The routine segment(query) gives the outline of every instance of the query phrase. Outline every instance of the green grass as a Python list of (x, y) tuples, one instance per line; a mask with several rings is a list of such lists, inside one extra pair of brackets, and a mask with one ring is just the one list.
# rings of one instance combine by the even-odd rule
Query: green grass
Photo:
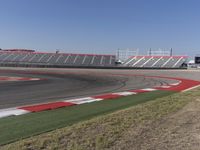
[(67, 126), (71, 125), (78, 122), (89, 119), (96, 116), (109, 113), (118, 110), (149, 101), (154, 100), (159, 97), (163, 97), (174, 93), (175, 92), (163, 91), (155, 91), (148, 93), (144, 93), (137, 95), (129, 96), (113, 100), (106, 100), (87, 104), (79, 105), (72, 107), (58, 109), (54, 110), (28, 114), (20, 116), (11, 117), (0, 119), (0, 145), (6, 144), (12, 142), (35, 135)]

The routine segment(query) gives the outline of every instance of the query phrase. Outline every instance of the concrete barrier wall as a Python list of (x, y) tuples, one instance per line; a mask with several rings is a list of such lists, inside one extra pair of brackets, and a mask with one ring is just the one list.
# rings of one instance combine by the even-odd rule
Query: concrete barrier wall
[(161, 68), (155, 67), (156, 68), (151, 67), (153, 68), (145, 67), (147, 68), (143, 67), (144, 68), (138, 67), (132, 67), (116, 66), (118, 65), (114, 66), (74, 66), (58, 65), (52, 65), (48, 64), (50, 65), (44, 64), (46, 65), (42, 64), (26, 63), (0, 63), (0, 66), (3, 67), (28, 67), (32, 68), (30, 67), (36, 68), (34, 67), (39, 68), (83, 68), (104, 69), (160, 69), (165, 70), (169, 69), (173, 70), (178, 69), (187, 69), (187, 67), (177, 68)]

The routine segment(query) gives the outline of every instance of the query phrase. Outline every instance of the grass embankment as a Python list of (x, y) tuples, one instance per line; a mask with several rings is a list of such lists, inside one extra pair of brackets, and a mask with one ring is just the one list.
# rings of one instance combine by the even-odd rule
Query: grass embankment
[(68, 126), (83, 120), (86, 120), (98, 115), (106, 114), (114, 111), (132, 106), (141, 103), (151, 100), (153, 100), (157, 97), (165, 96), (173, 93), (174, 92), (160, 91), (153, 91), (155, 92), (146, 93), (130, 96), (125, 97), (118, 99), (111, 100), (107, 100), (80, 105), (53, 110), (36, 113), (27, 114), (25, 115), (0, 119), (0, 145), (15, 141), (24, 138), (43, 133), (49, 131)]

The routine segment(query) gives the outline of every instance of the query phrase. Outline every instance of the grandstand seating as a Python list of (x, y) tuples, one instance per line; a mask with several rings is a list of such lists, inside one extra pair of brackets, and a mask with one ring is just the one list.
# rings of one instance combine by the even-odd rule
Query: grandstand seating
[(30, 64), (38, 65), (42, 65), (69, 66), (91, 66), (96, 67), (100, 66), (105, 67), (110, 67), (115, 65), (115, 56), (113, 55), (102, 55), (82, 54), (76, 54), (56, 53), (48, 53), (28, 52), (22, 52), (4, 51), (0, 51), (0, 63), (3, 64), (7, 63), (10, 64), (25, 64), (32, 65)]
[(181, 68), (183, 64), (187, 61), (187, 56), (132, 56), (123, 63), (122, 66), (138, 68)]
[(44, 53), (32, 51), (0, 51), (0, 65), (7, 66), (7, 65), (22, 66), (38, 66), (49, 67), (47, 66), (54, 67), (107, 67), (115, 67), (116, 65), (119, 67), (145, 68), (181, 68), (183, 65), (187, 60), (187, 56), (133, 56), (127, 59), (123, 64), (119, 65), (115, 64), (116, 62), (116, 56), (114, 55), (103, 55), (81, 54), (59, 53)]

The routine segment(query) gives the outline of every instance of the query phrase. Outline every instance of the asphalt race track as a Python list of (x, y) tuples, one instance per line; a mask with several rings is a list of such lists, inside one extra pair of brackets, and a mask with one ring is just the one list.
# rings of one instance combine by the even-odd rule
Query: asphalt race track
[(0, 81), (0, 109), (13, 107), (25, 105), (55, 101), (80, 97), (91, 96), (101, 94), (103, 93), (116, 92), (135, 89), (150, 88), (156, 86), (165, 85), (174, 81), (166, 79), (155, 78), (155, 79), (146, 78), (143, 76), (133, 76), (136, 74), (153, 76), (152, 75), (172, 77), (179, 77), (191, 79), (200, 81), (200, 71), (176, 70), (121, 70), (84, 69), (56, 69), (34, 68), (0, 68), (0, 77), (22, 77), (35, 78), (39, 78), (42, 80), (24, 81)]

